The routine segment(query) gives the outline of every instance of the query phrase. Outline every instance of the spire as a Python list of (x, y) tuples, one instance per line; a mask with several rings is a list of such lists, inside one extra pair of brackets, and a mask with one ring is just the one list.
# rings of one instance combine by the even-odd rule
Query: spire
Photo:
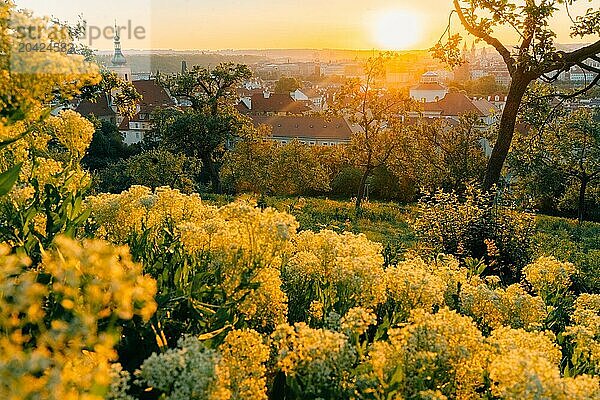
[(127, 64), (126, 58), (124, 56), (121, 49), (120, 34), (120, 30), (115, 21), (115, 26), (114, 30), (115, 34), (114, 39), (114, 55), (112, 59), (112, 66), (122, 66)]

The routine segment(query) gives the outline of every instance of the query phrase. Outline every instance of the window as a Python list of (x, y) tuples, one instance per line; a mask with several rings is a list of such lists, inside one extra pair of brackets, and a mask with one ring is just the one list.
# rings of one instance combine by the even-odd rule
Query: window
[(314, 146), (316, 144), (315, 141), (310, 141), (309, 145), (310, 144), (312, 146)]
[(322, 145), (324, 146), (328, 146), (328, 142), (323, 142)]
[(285, 145), (286, 143), (287, 145), (287, 141), (286, 140), (282, 140), (281, 143)]
[(136, 139), (140, 139), (140, 133), (138, 132), (136, 132)]

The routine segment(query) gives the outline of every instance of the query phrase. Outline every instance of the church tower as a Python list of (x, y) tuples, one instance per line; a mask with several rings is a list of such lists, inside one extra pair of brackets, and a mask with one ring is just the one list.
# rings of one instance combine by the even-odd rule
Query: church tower
[(131, 70), (127, 64), (127, 61), (125, 57), (122, 52), (120, 38), (120, 31), (119, 27), (115, 24), (114, 50), (114, 54), (109, 67), (108, 68), (109, 70), (114, 72), (127, 82), (131, 82)]

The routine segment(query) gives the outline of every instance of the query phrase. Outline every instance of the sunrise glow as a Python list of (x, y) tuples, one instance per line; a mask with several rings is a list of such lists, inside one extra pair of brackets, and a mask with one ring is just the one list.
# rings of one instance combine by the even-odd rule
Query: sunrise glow
[(423, 33), (422, 24), (419, 17), (416, 13), (405, 10), (385, 10), (376, 15), (373, 24), (373, 33), (376, 43), (382, 48), (388, 50), (402, 50), (410, 48), (419, 42)]

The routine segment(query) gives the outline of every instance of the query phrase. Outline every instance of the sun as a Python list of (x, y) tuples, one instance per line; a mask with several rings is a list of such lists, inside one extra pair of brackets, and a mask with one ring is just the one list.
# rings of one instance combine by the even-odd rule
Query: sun
[(418, 15), (408, 10), (389, 10), (381, 12), (375, 16), (373, 24), (373, 31), (374, 39), (381, 48), (387, 50), (401, 50), (408, 49), (415, 45), (420, 39), (422, 28)]

